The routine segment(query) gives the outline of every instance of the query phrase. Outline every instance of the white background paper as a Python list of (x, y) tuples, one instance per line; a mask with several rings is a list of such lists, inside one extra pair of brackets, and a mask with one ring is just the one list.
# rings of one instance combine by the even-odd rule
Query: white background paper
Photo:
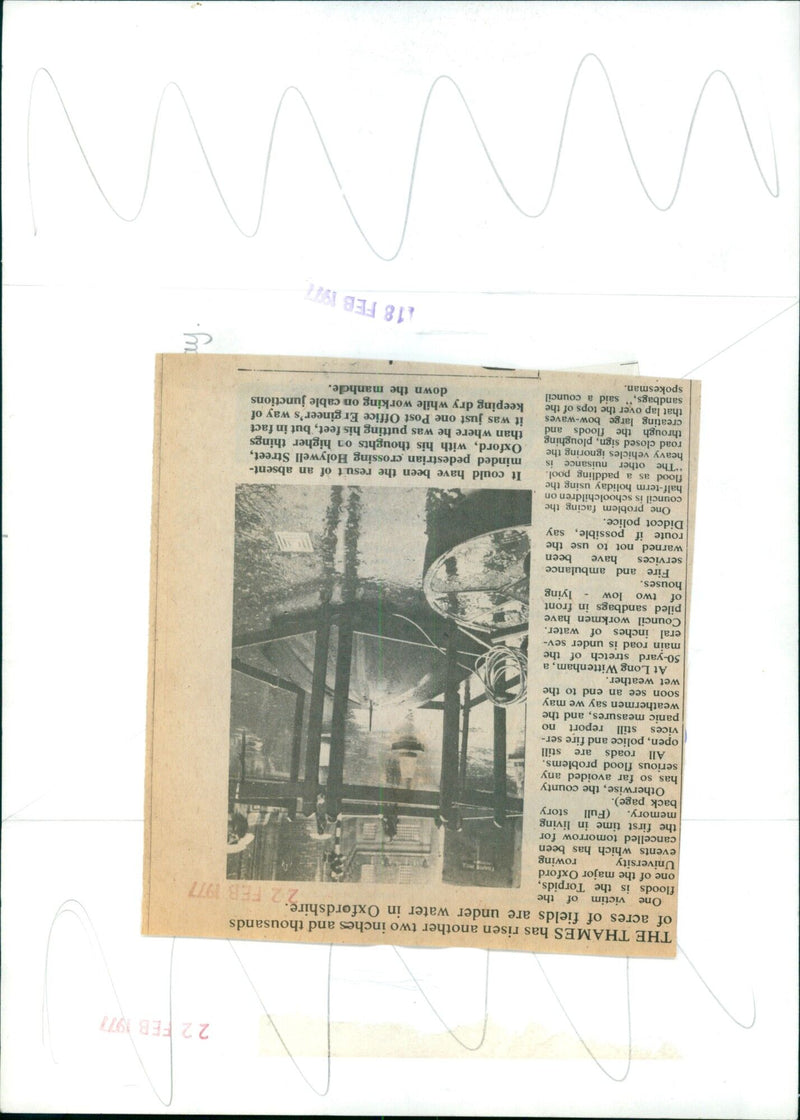
[[(10, 3), (5, 4), (4, 79), (6, 714), (3, 797), (4, 841), (3, 1107), (7, 1110), (80, 1111), (767, 1117), (794, 1116), (796, 807), (794, 620), (798, 13), (796, 4), (456, 3)], [(251, 945), (147, 939), (139, 936), (154, 353), (179, 350), (196, 330), (213, 335), (204, 351), (357, 356), (551, 368), (638, 359), (642, 375), (702, 378), (703, 393), (688, 702), (678, 959), (658, 962), (495, 953), (472, 951), (327, 948)], [(310, 283), (415, 308), (411, 323), (369, 321), (303, 300)], [(417, 1056), (375, 1057), (378, 1030), (393, 1023)], [(196, 1033), (167, 1040), (139, 1033), (139, 1022), (171, 1019)], [(131, 1018), (132, 1038), (99, 1030), (104, 1015)], [(528, 1057), (503, 1059), (502, 1038), (529, 1038)], [(363, 1024), (354, 1049), (342, 1051), (343, 1024)]]

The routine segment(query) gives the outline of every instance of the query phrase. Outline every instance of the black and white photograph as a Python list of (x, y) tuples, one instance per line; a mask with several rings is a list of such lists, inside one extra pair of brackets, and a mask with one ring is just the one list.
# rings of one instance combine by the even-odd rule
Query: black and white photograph
[(515, 490), (244, 484), (236, 487), (227, 845), (227, 878), (255, 881), (299, 881), (500, 887), (520, 886), (525, 755), (531, 506), (531, 491)]

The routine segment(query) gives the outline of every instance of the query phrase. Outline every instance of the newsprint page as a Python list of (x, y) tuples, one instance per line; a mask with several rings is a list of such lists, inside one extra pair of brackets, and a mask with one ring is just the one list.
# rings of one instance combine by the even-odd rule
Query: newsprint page
[(375, 361), (189, 354), (159, 356), (157, 366), (143, 930), (146, 934), (334, 943), (460, 946), (644, 957), (675, 956), (687, 633), (700, 392), (698, 382), (617, 375), (492, 369)]

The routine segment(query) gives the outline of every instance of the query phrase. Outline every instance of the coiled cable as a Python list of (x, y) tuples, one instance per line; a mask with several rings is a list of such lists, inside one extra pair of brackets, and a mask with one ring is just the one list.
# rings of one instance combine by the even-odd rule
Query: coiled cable
[(497, 707), (508, 707), (525, 701), (527, 694), (527, 657), (522, 651), (505, 645), (492, 646), (476, 660), (474, 671), (482, 683), (488, 696)]

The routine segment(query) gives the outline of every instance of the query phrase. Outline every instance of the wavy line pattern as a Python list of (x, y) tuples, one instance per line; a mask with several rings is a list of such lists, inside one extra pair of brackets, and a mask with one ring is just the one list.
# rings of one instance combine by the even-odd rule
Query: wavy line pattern
[[(105, 971), (121, 1018), (125, 1017), (122, 1003), (100, 939), (89, 914), (81, 902), (75, 899), (67, 899), (58, 908), (51, 921), (46, 942), (42, 1000), (42, 1043), (47, 1046), (52, 1061), (58, 1064), (53, 1041), (50, 1017), (49, 980), (51, 944), (56, 924), (67, 915), (77, 920)], [(162, 1106), (168, 1108), (172, 1105), (174, 1093), (174, 1061), (172, 1031), (169, 1033), (169, 1088), (166, 1097), (162, 1096), (150, 1074), (133, 1034), (126, 1034), (126, 1038), (132, 1047), (137, 1061), (152, 1091)], [(175, 939), (171, 940), (169, 966), (169, 1023), (173, 1018), (173, 970)]]
[(394, 952), (430, 1009), (438, 1020), (455, 1042), (465, 1050), (474, 1052), (480, 1050), (485, 1042), (488, 1025), (489, 973), (491, 950), (486, 950), (484, 988), (484, 1010), (481, 1034), (476, 1044), (469, 1044), (463, 1041), (447, 1023), (431, 1000), (404, 958), (396, 946), (392, 946)]
[(565, 105), (550, 184), (541, 208), (526, 209), (511, 193), (491, 154), (468, 102), (457, 82), (448, 75), (440, 75), (432, 82), (423, 106), (411, 165), (403, 219), (394, 252), (383, 255), (371, 241), (349, 199), (312, 109), (302, 91), (296, 86), (288, 86), (281, 95), (274, 115), (264, 167), (257, 219), (249, 231), (234, 215), (223, 192), (187, 99), (179, 85), (171, 80), (163, 89), (155, 113), (141, 198), (134, 212), (128, 216), (116, 208), (96, 175), (56, 82), (49, 70), (43, 67), (36, 70), (29, 91), (27, 123), (27, 161), (28, 189), (34, 237), (38, 231), (33, 195), (31, 164), (31, 127), (34, 89), (40, 76), (47, 78), (56, 96), (86, 168), (106, 205), (119, 220), (129, 223), (137, 221), (144, 207), (150, 185), (155, 144), (162, 109), (168, 92), (175, 91), (185, 111), (209, 175), (222, 205), (237, 233), (248, 239), (257, 236), (263, 220), (276, 131), (283, 107), (288, 97), (294, 95), (307, 113), (345, 207), (363, 242), (376, 258), (387, 263), (395, 260), (401, 252), (406, 239), (424, 129), (435, 91), (447, 83), (455, 92), (474, 131), (476, 139), (499, 186), (511, 205), (524, 218), (537, 219), (547, 211), (555, 191), (570, 114), (579, 79), (590, 62), (600, 69), (632, 168), (644, 196), (655, 210), (665, 214), (674, 205), (681, 187), (691, 142), (701, 105), (712, 82), (721, 81), (730, 94), (757, 172), (766, 191), (774, 200), (779, 197), (778, 163), (771, 123), (772, 171), (773, 187), (769, 182), (757, 154), (736, 89), (725, 71), (716, 69), (709, 73), (699, 91), (686, 133), (682, 156), (671, 192), (667, 192), (667, 201), (659, 202), (643, 178), (632, 147), (610, 76), (600, 57), (590, 52), (583, 56), (576, 69)]
[[(67, 899), (56, 910), (49, 928), (45, 952), (42, 1007), (42, 1041), (47, 1047), (53, 1062), (57, 1062), (50, 1022), (49, 991), (49, 976), (51, 943), (56, 925), (67, 915), (77, 919), (107, 975), (121, 1019), (126, 1016), (101, 942), (90, 916), (82, 903), (75, 899)], [(324, 1085), (319, 1089), (308, 1078), (284, 1038), (233, 943), (227, 941), (257, 1001), (270, 1023), (287, 1057), (308, 1089), (318, 1097), (326, 1097), (330, 1091), (332, 1078), (331, 1016), (331, 966), (333, 945), (329, 945), (326, 988), (326, 1071)], [(599, 1071), (613, 1082), (624, 1082), (631, 1071), (633, 1036), (630, 991), (630, 958), (625, 958), (625, 998), (627, 1021), (627, 1057), (624, 1072), (617, 1078), (599, 1060), (583, 1037), (542, 964), (538, 954), (533, 954), (545, 981), (575, 1035)], [(397, 948), (392, 948), (430, 1009), (456, 1043), (467, 1051), (479, 1051), (485, 1042), (488, 1025), (489, 975), (490, 951), (486, 950), (486, 962), (484, 980), (484, 1012), (481, 1036), (476, 1044), (466, 1044), (446, 1022)], [(166, 1097), (162, 1096), (151, 1076), (132, 1035), (126, 1035), (146, 1079), (159, 1102), (168, 1109), (173, 1102), (175, 1084), (172, 1033), (169, 1037), (169, 1090)], [(740, 1022), (724, 1005), (680, 945), (679, 950), (697, 978), (720, 1009), (734, 1024), (744, 1030), (750, 1030), (756, 1022), (756, 999), (752, 992), (752, 1015), (750, 1023)], [(176, 938), (171, 940), (169, 962), (169, 1022), (173, 1022), (173, 964)]]

